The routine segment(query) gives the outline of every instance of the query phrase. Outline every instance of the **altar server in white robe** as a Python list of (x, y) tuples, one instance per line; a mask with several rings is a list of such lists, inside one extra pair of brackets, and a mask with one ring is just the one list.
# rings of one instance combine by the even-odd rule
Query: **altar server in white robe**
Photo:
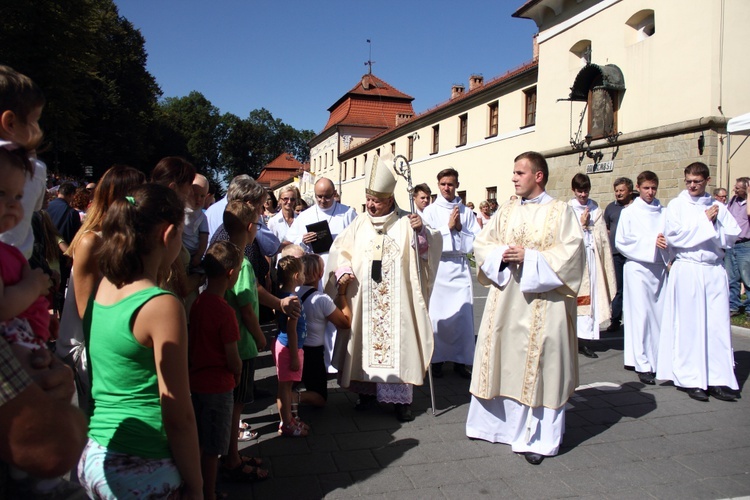
[(578, 384), (578, 367), (576, 325), (576, 296), (584, 274), (585, 258), (582, 230), (572, 209), (563, 201), (555, 200), (545, 192), (548, 175), (547, 162), (540, 153), (528, 152), (517, 156), (513, 169), (513, 181), (518, 199), (506, 202), (496, 213), (477, 238), (474, 248), (478, 266), (478, 280), (490, 289), (479, 331), (470, 390), (472, 395), (466, 428), (467, 436), (492, 442), (509, 444), (513, 452), (524, 455), (529, 464), (539, 464), (547, 456), (556, 456), (564, 433), (566, 403)]
[(624, 366), (634, 366), (641, 382), (648, 385), (655, 385), (656, 360), (663, 306), (664, 290), (667, 276), (666, 269), (669, 258), (664, 230), (666, 210), (655, 197), (658, 189), (658, 177), (654, 172), (644, 171), (637, 176), (637, 186), (640, 196), (621, 212), (615, 239), (616, 247), (627, 260), (624, 266), (624, 295), (623, 312), (625, 321), (624, 328)]
[[(433, 331), (427, 309), (432, 282), (439, 262), (442, 240), (439, 233), (424, 225), (420, 216), (403, 211), (395, 203), (393, 195), (396, 181), (392, 173), (393, 155), (382, 157), (376, 155), (367, 177), (366, 200), (366, 213), (360, 215), (339, 236), (333, 243), (326, 273), (328, 277), (326, 292), (336, 294), (338, 280), (348, 273), (353, 279), (346, 292), (351, 301), (352, 317), (350, 336), (344, 331), (338, 333), (334, 365), (338, 368), (340, 385), (360, 394), (357, 409), (364, 410), (376, 401), (395, 404), (396, 418), (401, 421), (414, 420), (410, 409), (414, 385), (422, 385), (433, 350)], [(417, 271), (417, 257), (420, 261), (421, 278)]]
[(725, 249), (731, 248), (741, 232), (734, 218), (724, 205), (712, 199), (705, 191), (710, 178), (708, 168), (704, 163), (694, 162), (684, 170), (686, 189), (668, 204), (664, 234), (674, 259), (667, 282), (657, 361), (656, 379), (673, 381), (676, 387), (697, 401), (709, 401), (709, 395), (721, 400), (735, 400), (738, 385), (733, 369), (734, 363), (731, 340), (727, 275), (723, 263)]
[(467, 253), (472, 252), (475, 237), (481, 230), (474, 213), (463, 204), (461, 198), (456, 195), (456, 191), (459, 186), (458, 173), (454, 168), (447, 168), (437, 174), (440, 193), (435, 202), (425, 208), (423, 214), (425, 223), (440, 232), (443, 239), (441, 259), (430, 303), (430, 314), (435, 334), (435, 348), (432, 360), (434, 377), (442, 377), (442, 362), (453, 361), (455, 371), (464, 378), (471, 379), (471, 373), (466, 366), (472, 363), (474, 352), (473, 285)]
[(597, 203), (589, 198), (591, 183), (589, 177), (585, 174), (578, 173), (572, 178), (571, 187), (575, 196), (569, 203), (575, 213), (583, 231), (586, 254), (586, 269), (577, 300), (577, 335), (579, 339), (579, 353), (590, 358), (599, 358), (593, 349), (590, 341), (600, 339), (600, 325), (611, 318), (610, 304), (617, 290), (616, 276), (609, 238), (603, 214)]
[[(298, 215), (286, 233), (286, 241), (299, 245), (308, 253), (315, 253), (312, 248), (312, 244), (317, 238), (317, 232), (308, 231), (307, 226), (318, 222), (327, 221), (331, 235), (334, 240), (357, 216), (356, 211), (352, 208), (339, 202), (335, 198), (336, 193), (334, 184), (330, 179), (322, 177), (315, 183), (314, 188), (316, 203)], [(329, 372), (335, 373), (335, 369), (331, 367), (331, 357), (335, 343), (336, 327), (329, 321), (324, 339), (325, 347), (325, 361)], [(317, 252), (326, 264), (328, 260), (329, 251)]]

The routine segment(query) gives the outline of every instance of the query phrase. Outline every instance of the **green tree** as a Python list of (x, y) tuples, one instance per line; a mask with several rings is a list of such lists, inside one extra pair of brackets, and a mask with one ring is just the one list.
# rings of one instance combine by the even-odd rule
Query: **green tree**
[(99, 174), (114, 163), (126, 163), (143, 166), (146, 171), (152, 166), (146, 164), (153, 148), (150, 133), (153, 128), (154, 114), (160, 90), (153, 76), (145, 70), (147, 56), (144, 49), (145, 41), (140, 32), (127, 20), (119, 15), (114, 5), (104, 6), (97, 11), (99, 27), (96, 31), (101, 54), (107, 54), (97, 62), (97, 72), (91, 77), (92, 99), (95, 112), (89, 113), (82, 123), (88, 149), (80, 155), (95, 166)]
[(4, 27), (0, 32), (0, 61), (31, 77), (44, 90), (47, 101), (41, 122), (49, 149), (41, 155), (51, 166), (64, 172), (80, 175), (82, 165), (94, 165), (97, 175), (114, 162), (127, 162), (139, 167), (147, 158), (149, 130), (152, 124), (154, 106), (161, 90), (145, 68), (146, 56), (143, 37), (127, 20), (120, 16), (112, 0), (75, 0), (68, 2), (57, 0), (11, 1), (3, 0), (0, 12)]
[(155, 150), (153, 160), (170, 155), (178, 155), (183, 156), (194, 164), (198, 170), (209, 175), (214, 179), (219, 178), (223, 172), (219, 153), (225, 131), (219, 111), (201, 92), (193, 91), (186, 97), (168, 97), (159, 104), (156, 114), (158, 133), (158, 146)]
[(306, 143), (315, 135), (312, 130), (299, 131), (279, 119), (274, 118), (271, 112), (262, 108), (251, 111), (247, 119), (242, 120), (234, 115), (225, 115), (223, 122), (225, 128), (224, 141), (221, 148), (221, 162), (225, 172), (223, 178), (227, 181), (238, 174), (248, 174), (255, 178), (259, 175), (262, 168), (283, 153), (290, 153), (303, 163), (309, 159), (309, 148)]

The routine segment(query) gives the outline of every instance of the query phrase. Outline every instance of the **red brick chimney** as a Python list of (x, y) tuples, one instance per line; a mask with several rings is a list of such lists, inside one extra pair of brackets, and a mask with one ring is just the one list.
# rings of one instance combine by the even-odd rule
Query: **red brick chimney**
[(474, 74), (470, 76), (469, 83), (469, 92), (473, 91), (473, 90), (482, 86), (483, 86), (483, 76), (478, 74)]

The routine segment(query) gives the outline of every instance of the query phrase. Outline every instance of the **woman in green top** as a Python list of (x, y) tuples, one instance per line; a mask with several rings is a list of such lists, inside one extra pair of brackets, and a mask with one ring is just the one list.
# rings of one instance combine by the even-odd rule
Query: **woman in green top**
[(84, 328), (90, 364), (93, 406), (88, 443), (79, 462), (79, 478), (91, 498), (168, 498), (172, 497), (203, 498), (197, 430), (189, 390), (187, 359), (187, 334), (185, 314), (182, 303), (173, 295), (157, 286), (159, 271), (168, 268), (176, 258), (182, 246), (183, 203), (170, 188), (148, 183), (135, 189), (130, 196), (112, 203), (102, 225), (102, 246), (99, 256), (99, 265), (104, 276), (86, 312)]

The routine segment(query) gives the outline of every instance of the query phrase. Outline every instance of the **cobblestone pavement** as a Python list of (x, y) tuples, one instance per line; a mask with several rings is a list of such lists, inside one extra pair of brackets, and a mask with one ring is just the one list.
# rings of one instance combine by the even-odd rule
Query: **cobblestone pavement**
[[(272, 478), (253, 484), (224, 483), (218, 486), (232, 498), (279, 499), (308, 498), (381, 498), (394, 499), (489, 498), (695, 498), (716, 499), (750, 495), (750, 394), (736, 402), (696, 402), (666, 382), (649, 387), (639, 382), (634, 372), (623, 370), (621, 332), (604, 335), (594, 346), (600, 359), (580, 358), (580, 386), (570, 402), (566, 416), (566, 431), (560, 454), (535, 467), (511, 452), (509, 446), (466, 439), (465, 426), (469, 400), (469, 381), (459, 378), (447, 364), (444, 378), (435, 381), (437, 416), (431, 414), (428, 386), (415, 387), (413, 410), (417, 419), (406, 424), (396, 421), (391, 404), (360, 412), (353, 410), (357, 396), (341, 389), (331, 380), (328, 406), (323, 409), (301, 408), (300, 415), (313, 428), (308, 438), (278, 438), (274, 395), (247, 406), (246, 420), (262, 434), (260, 440), (246, 444), (243, 453), (264, 458)], [(750, 371), (750, 332), (737, 329), (733, 337), (738, 380), (743, 387)], [(275, 393), (275, 372), (268, 352), (258, 359), (256, 377), (259, 387)], [(476, 329), (479, 325), (485, 289), (476, 287)]]

